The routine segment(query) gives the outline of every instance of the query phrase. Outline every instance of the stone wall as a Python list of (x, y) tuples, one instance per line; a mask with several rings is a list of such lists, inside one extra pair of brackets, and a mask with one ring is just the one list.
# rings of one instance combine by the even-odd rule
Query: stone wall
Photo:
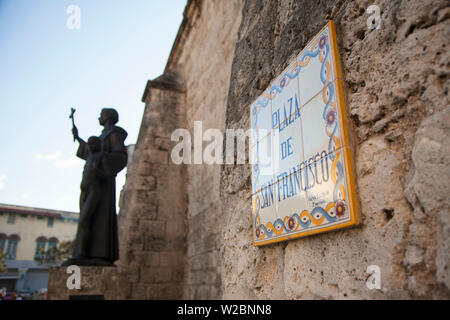
[[(221, 174), (221, 194), (223, 209), (223, 241), (220, 246), (223, 257), (222, 284), (223, 298), (292, 299), (450, 298), (449, 257), (450, 225), (449, 202), (450, 178), (449, 163), (450, 109), (448, 104), (449, 70), (450, 9), (446, 0), (426, 1), (380, 0), (375, 2), (381, 9), (381, 29), (369, 30), (366, 23), (369, 16), (365, 11), (374, 1), (313, 1), (271, 0), (257, 1), (243, 0), (242, 20), (234, 55), (226, 113), (226, 128), (249, 128), (249, 105), (287, 65), (330, 18), (336, 22), (339, 52), (342, 61), (346, 103), (352, 135), (357, 188), (360, 202), (359, 212), (362, 222), (359, 227), (256, 248), (252, 246), (250, 166), (223, 166)], [(369, 290), (366, 286), (368, 265), (378, 265), (381, 269), (381, 290)]]
[[(194, 121), (201, 121), (203, 133), (210, 128), (217, 128), (223, 132), (225, 128), (225, 111), (230, 78), (232, 59), (240, 21), (241, 6), (239, 1), (235, 0), (221, 1), (193, 1), (189, 17), (190, 31), (183, 33), (183, 44), (174, 48), (178, 55), (168, 61), (167, 69), (177, 71), (186, 87), (186, 98), (185, 103), (186, 121), (182, 128), (188, 128), (194, 143)], [(220, 255), (222, 203), (219, 192), (220, 180), (220, 165), (193, 164), (186, 166), (186, 180), (187, 210), (186, 215), (187, 227), (185, 265), (184, 297), (194, 299), (218, 299), (221, 295)]]
[[(170, 160), (170, 151), (176, 142), (170, 142), (171, 133), (177, 128), (188, 128), (194, 143), (193, 121), (202, 121), (203, 133), (209, 128), (217, 128), (223, 131), (225, 127), (225, 114), (232, 60), (240, 19), (240, 1), (204, 1), (192, 0), (187, 3), (183, 21), (171, 52), (164, 75), (148, 83), (144, 96), (146, 107), (138, 141), (127, 174), (127, 181), (121, 197), (120, 223), (121, 251), (124, 256), (119, 265), (129, 273), (137, 275), (132, 279), (131, 298), (156, 298), (217, 299), (221, 297), (220, 246), (222, 204), (219, 193), (220, 179), (220, 165), (175, 165)], [(173, 246), (166, 243), (174, 239)]]
[[(110, 267), (80, 267), (80, 289), (73, 288), (69, 289), (67, 286), (68, 279), (70, 284), (74, 285), (75, 281), (69, 278), (75, 274), (66, 272), (67, 267), (51, 267), (49, 274), (49, 282), (47, 300), (65, 300), (74, 299), (74, 296), (84, 296), (85, 299), (97, 299), (101, 296), (106, 300), (121, 300), (130, 298), (131, 290), (131, 284), (125, 273), (121, 273), (118, 268)], [(94, 298), (91, 296), (98, 296)]]

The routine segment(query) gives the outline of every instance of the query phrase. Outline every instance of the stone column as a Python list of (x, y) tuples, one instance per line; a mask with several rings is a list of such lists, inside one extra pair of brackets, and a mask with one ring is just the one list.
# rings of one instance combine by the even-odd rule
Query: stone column
[(182, 292), (186, 206), (183, 173), (185, 169), (182, 165), (174, 165), (170, 159), (170, 152), (174, 144), (170, 139), (172, 132), (183, 125), (183, 116), (184, 92), (174, 74), (169, 73), (147, 83), (143, 99), (146, 105), (139, 136), (127, 176), (127, 181), (122, 194), (120, 215), (121, 255), (119, 266), (127, 271), (131, 285), (131, 298), (150, 299), (180, 299)]

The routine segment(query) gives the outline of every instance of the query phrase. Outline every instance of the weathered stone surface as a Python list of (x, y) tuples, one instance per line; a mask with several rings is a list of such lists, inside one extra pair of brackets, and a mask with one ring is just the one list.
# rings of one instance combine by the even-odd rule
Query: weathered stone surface
[[(177, 70), (185, 83), (186, 89), (185, 109), (186, 115), (185, 122), (181, 127), (186, 128), (191, 132), (192, 142), (194, 142), (194, 121), (202, 121), (202, 129), (203, 133), (210, 128), (225, 129), (225, 114), (230, 78), (230, 71), (241, 13), (241, 1), (236, 0), (228, 1), (191, 1), (190, 6), (188, 20), (190, 27), (189, 31), (183, 33), (180, 40), (184, 44), (174, 49), (180, 51), (173, 53), (174, 58), (169, 60), (168, 68)], [(183, 297), (189, 299), (220, 299), (220, 289), (221, 285), (219, 244), (221, 240), (221, 220), (223, 204), (220, 198), (220, 165), (208, 165), (204, 164), (187, 165), (185, 178), (186, 194), (188, 201), (186, 215), (187, 232), (185, 237), (186, 247), (184, 265), (184, 275), (185, 279)], [(203, 149), (208, 145), (204, 142)]]
[(173, 87), (168, 82), (154, 87), (161, 79), (157, 79), (147, 86), (145, 93), (145, 99), (147, 111), (144, 115), (131, 166), (138, 169), (127, 174), (127, 181), (123, 191), (127, 197), (127, 204), (120, 210), (121, 222), (121, 258), (118, 264), (123, 270), (127, 270), (131, 273), (136, 272), (139, 276), (127, 278), (130, 286), (130, 297), (142, 299), (158, 299), (181, 298), (183, 278), (183, 254), (185, 227), (185, 221), (184, 216), (186, 209), (183, 180), (183, 168), (169, 163), (169, 150), (172, 145), (170, 139), (171, 132), (178, 127), (183, 119), (181, 111), (184, 99), (184, 94), (175, 83)]
[[(413, 267), (419, 262), (423, 262), (425, 267), (412, 269), (408, 285), (416, 291), (416, 295), (420, 297), (431, 295), (440, 297), (450, 290), (450, 273), (449, 269), (450, 259), (450, 240), (449, 236), (450, 224), (450, 219), (448, 190), (450, 190), (450, 173), (448, 169), (450, 164), (449, 154), (450, 150), (448, 143), (450, 136), (450, 108), (447, 104), (445, 109), (430, 116), (423, 121), (416, 133), (412, 154), (413, 169), (411, 169), (413, 177), (409, 182), (405, 191), (405, 195), (413, 206), (416, 219), (410, 226), (410, 239), (417, 247), (416, 251), (424, 252), (422, 259), (418, 262), (417, 253), (407, 261), (408, 266)], [(435, 287), (441, 284), (445, 289), (436, 293)], [(428, 274), (431, 272), (435, 273), (435, 279)]]
[[(448, 241), (448, 201), (450, 153), (448, 149), (449, 133), (448, 107), (449, 57), (450, 22), (448, 18), (448, 4), (444, 1), (382, 1), (376, 4), (381, 8), (381, 29), (370, 30), (366, 27), (368, 2), (362, 1), (277, 1), (243, 1), (242, 21), (233, 61), (231, 81), (227, 107), (226, 128), (249, 128), (248, 106), (303, 47), (312, 36), (330, 19), (335, 20), (345, 85), (345, 91), (356, 171), (356, 181), (360, 204), (359, 210), (362, 222), (359, 227), (254, 249), (251, 240), (250, 171), (249, 166), (223, 166), (221, 174), (221, 197), (228, 206), (224, 209), (222, 290), (224, 298), (321, 298), (326, 299), (367, 298), (449, 298)], [(378, 265), (381, 270), (381, 290), (369, 290), (366, 285), (368, 265)]]
[(416, 246), (409, 246), (406, 248), (404, 264), (411, 266), (414, 266), (422, 262), (423, 258), (424, 250)]

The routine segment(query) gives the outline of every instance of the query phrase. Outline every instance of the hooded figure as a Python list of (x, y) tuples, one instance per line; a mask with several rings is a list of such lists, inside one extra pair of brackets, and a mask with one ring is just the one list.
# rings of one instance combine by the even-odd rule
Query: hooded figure
[[(124, 143), (128, 133), (123, 129), (115, 125), (118, 121), (118, 112), (114, 109), (106, 108), (101, 111), (99, 122), (104, 128), (98, 139), (101, 144), (100, 151), (91, 152), (94, 147), (79, 138), (77, 130), (74, 126), (73, 133), (79, 144), (77, 156), (82, 159), (87, 161), (83, 175), (82, 188), (80, 199), (80, 218), (72, 258), (65, 264), (90, 265), (114, 265), (113, 262), (119, 259), (118, 244), (118, 229), (116, 209), (115, 186), (116, 175), (127, 165), (127, 152)], [(93, 143), (95, 139), (91, 139)]]

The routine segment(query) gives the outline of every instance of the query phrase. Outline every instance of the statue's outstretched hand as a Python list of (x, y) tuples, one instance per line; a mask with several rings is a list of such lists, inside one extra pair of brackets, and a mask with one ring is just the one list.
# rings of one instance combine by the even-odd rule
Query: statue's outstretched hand
[(79, 140), (78, 131), (79, 130), (75, 127), (73, 127), (72, 130), (73, 135), (74, 139), (75, 140)]

